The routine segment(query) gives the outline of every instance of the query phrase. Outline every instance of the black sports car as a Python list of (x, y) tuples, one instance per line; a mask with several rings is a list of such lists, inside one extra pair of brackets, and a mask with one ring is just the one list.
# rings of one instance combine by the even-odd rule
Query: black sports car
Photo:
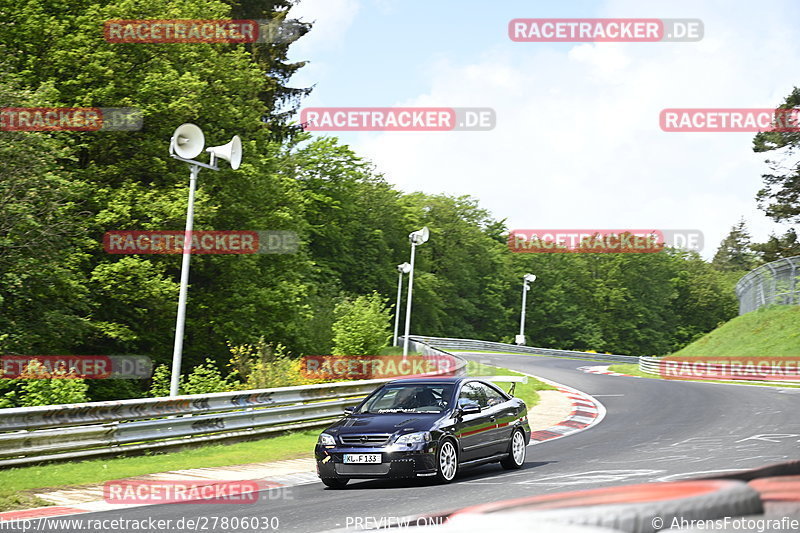
[(445, 483), (452, 481), (460, 468), (498, 461), (505, 469), (518, 469), (524, 463), (526, 446), (530, 440), (530, 428), (527, 418), (527, 407), (522, 400), (510, 396), (490, 382), (475, 378), (457, 377), (453, 378), (419, 378), (394, 380), (383, 385), (362, 401), (357, 407), (344, 409), (346, 416), (330, 426), (320, 434), (315, 450), (318, 475), (327, 487), (342, 488), (351, 478), (392, 478), (432, 476)]

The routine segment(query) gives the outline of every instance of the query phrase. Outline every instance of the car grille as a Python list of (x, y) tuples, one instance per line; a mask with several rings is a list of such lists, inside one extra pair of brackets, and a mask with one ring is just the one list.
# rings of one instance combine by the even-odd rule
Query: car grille
[(390, 463), (376, 464), (347, 464), (335, 463), (334, 468), (336, 473), (342, 475), (385, 475), (389, 473), (391, 465)]
[(388, 442), (390, 434), (348, 434), (339, 436), (341, 443), (346, 445), (377, 446), (382, 446)]

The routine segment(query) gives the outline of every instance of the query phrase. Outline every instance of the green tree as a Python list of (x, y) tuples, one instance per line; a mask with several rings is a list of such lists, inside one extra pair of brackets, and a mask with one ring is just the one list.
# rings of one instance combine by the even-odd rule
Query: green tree
[[(505, 327), (511, 312), (506, 300), (512, 290), (511, 256), (506, 246), (501, 222), (494, 220), (488, 212), (480, 207), (475, 199), (467, 196), (426, 195), (419, 192), (402, 197), (407, 210), (406, 229), (414, 230), (427, 225), (431, 232), (430, 241), (418, 247), (414, 283), (414, 306), (411, 332), (424, 335), (475, 337), (485, 336), (494, 337), (509, 330)], [(409, 246), (406, 230), (403, 240), (398, 242), (407, 259)]]
[[(286, 54), (291, 39), (268, 43), (219, 45), (189, 44), (142, 45), (105, 42), (101, 31), (104, 20), (124, 18), (285, 18), (290, 0), (227, 3), (219, 0), (191, 0), (177, 4), (164, 0), (77, 0), (66, 5), (58, 0), (33, 0), (23, 3), (0, 0), (0, 46), (20, 88), (36, 95), (27, 105), (60, 106), (134, 107), (142, 111), (145, 127), (139, 132), (71, 132), (32, 135), (31, 149), (46, 156), (30, 175), (40, 190), (31, 201), (52, 197), (71, 201), (82, 212), (75, 242), (58, 241), (66, 255), (42, 266), (41, 258), (22, 258), (3, 281), (0, 326), (5, 344), (19, 351), (55, 349), (94, 353), (143, 353), (160, 362), (168, 361), (177, 297), (180, 255), (127, 257), (109, 256), (100, 245), (105, 231), (131, 229), (183, 229), (187, 196), (187, 167), (168, 158), (166, 141), (179, 123), (194, 121), (203, 128), (210, 143), (227, 141), (234, 133), (243, 137), (245, 156), (241, 170), (201, 173), (195, 208), (195, 229), (294, 230), (303, 235), (302, 195), (293, 180), (279, 171), (281, 145), (294, 131), (288, 116), (306, 90), (288, 88), (288, 77), (303, 65), (287, 63)], [(296, 345), (304, 343), (304, 322), (312, 315), (307, 300), (307, 277), (313, 266), (306, 253), (281, 256), (193, 256), (184, 354), (186, 364), (199, 364), (207, 355), (223, 361), (227, 354), (226, 342), (249, 342), (263, 335)], [(49, 194), (43, 170), (57, 166), (57, 194)], [(27, 294), (37, 294), (34, 306), (26, 303)], [(61, 193), (64, 189), (74, 189), (75, 200)], [(57, 143), (52, 150), (42, 149), (41, 143)], [(34, 220), (45, 223), (46, 218), (37, 214)]]
[[(756, 134), (753, 140), (753, 152), (772, 154), (766, 162), (772, 172), (762, 175), (764, 186), (758, 193), (756, 197), (760, 209), (775, 221), (795, 222), (800, 221), (800, 163), (795, 163), (787, 166), (786, 161), (792, 158), (797, 152), (800, 142), (800, 133), (796, 132), (767, 131)], [(800, 88), (795, 87), (785, 99), (778, 109), (792, 109), (800, 106)]]
[[(85, 285), (85, 275), (79, 271), (85, 257), (74, 253), (74, 248), (81, 242), (80, 211), (81, 186), (62, 173), (63, 161), (69, 154), (61, 140), (45, 133), (12, 131), (3, 131), (0, 135), (0, 156), (3, 160), (0, 170), (0, 353), (12, 352), (34, 354), (68, 351), (72, 339), (85, 335), (88, 329), (85, 317), (89, 310), (88, 295)], [(18, 88), (18, 80), (0, 64), (0, 107), (20, 107), (41, 105), (43, 96), (41, 92)], [(0, 54), (5, 49), (0, 44)]]
[(760, 260), (765, 263), (788, 257), (792, 257), (800, 255), (800, 242), (798, 242), (798, 237), (794, 228), (790, 228), (785, 234), (778, 236), (771, 234), (768, 240), (763, 243), (755, 243), (750, 246), (757, 253)]
[(757, 260), (756, 255), (751, 248), (751, 239), (746, 227), (745, 221), (742, 219), (735, 225), (731, 229), (727, 237), (721, 243), (712, 261), (712, 265), (719, 270), (726, 271), (747, 271), (757, 266)]
[(374, 355), (387, 346), (392, 335), (390, 331), (391, 317), (390, 311), (386, 306), (386, 300), (374, 291), (372, 294), (359, 296), (355, 298), (345, 298), (336, 306), (335, 311), (336, 320), (333, 325), (333, 355)]

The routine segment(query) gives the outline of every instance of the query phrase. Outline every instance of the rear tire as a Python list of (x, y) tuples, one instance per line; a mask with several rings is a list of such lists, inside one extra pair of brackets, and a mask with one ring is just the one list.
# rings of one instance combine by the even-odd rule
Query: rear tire
[(521, 429), (515, 429), (509, 444), (509, 455), (504, 459), (500, 461), (502, 467), (509, 470), (520, 469), (524, 463), (526, 455), (526, 447), (524, 434)]
[(442, 443), (439, 448), (436, 455), (436, 461), (437, 465), (436, 478), (440, 483), (450, 483), (456, 476), (458, 472), (458, 456), (457, 447), (454, 441), (450, 439), (446, 439)]
[(340, 489), (345, 487), (348, 483), (350, 479), (330, 478), (321, 478), (322, 483), (330, 488), (335, 489)]

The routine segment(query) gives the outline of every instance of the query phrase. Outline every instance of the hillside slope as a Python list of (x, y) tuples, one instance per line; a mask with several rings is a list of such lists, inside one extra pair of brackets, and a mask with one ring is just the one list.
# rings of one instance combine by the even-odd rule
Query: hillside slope
[(764, 308), (736, 317), (703, 337), (671, 355), (678, 356), (703, 357), (746, 356), (784, 357), (789, 356), (800, 357), (800, 306), (791, 306), (784, 305)]

